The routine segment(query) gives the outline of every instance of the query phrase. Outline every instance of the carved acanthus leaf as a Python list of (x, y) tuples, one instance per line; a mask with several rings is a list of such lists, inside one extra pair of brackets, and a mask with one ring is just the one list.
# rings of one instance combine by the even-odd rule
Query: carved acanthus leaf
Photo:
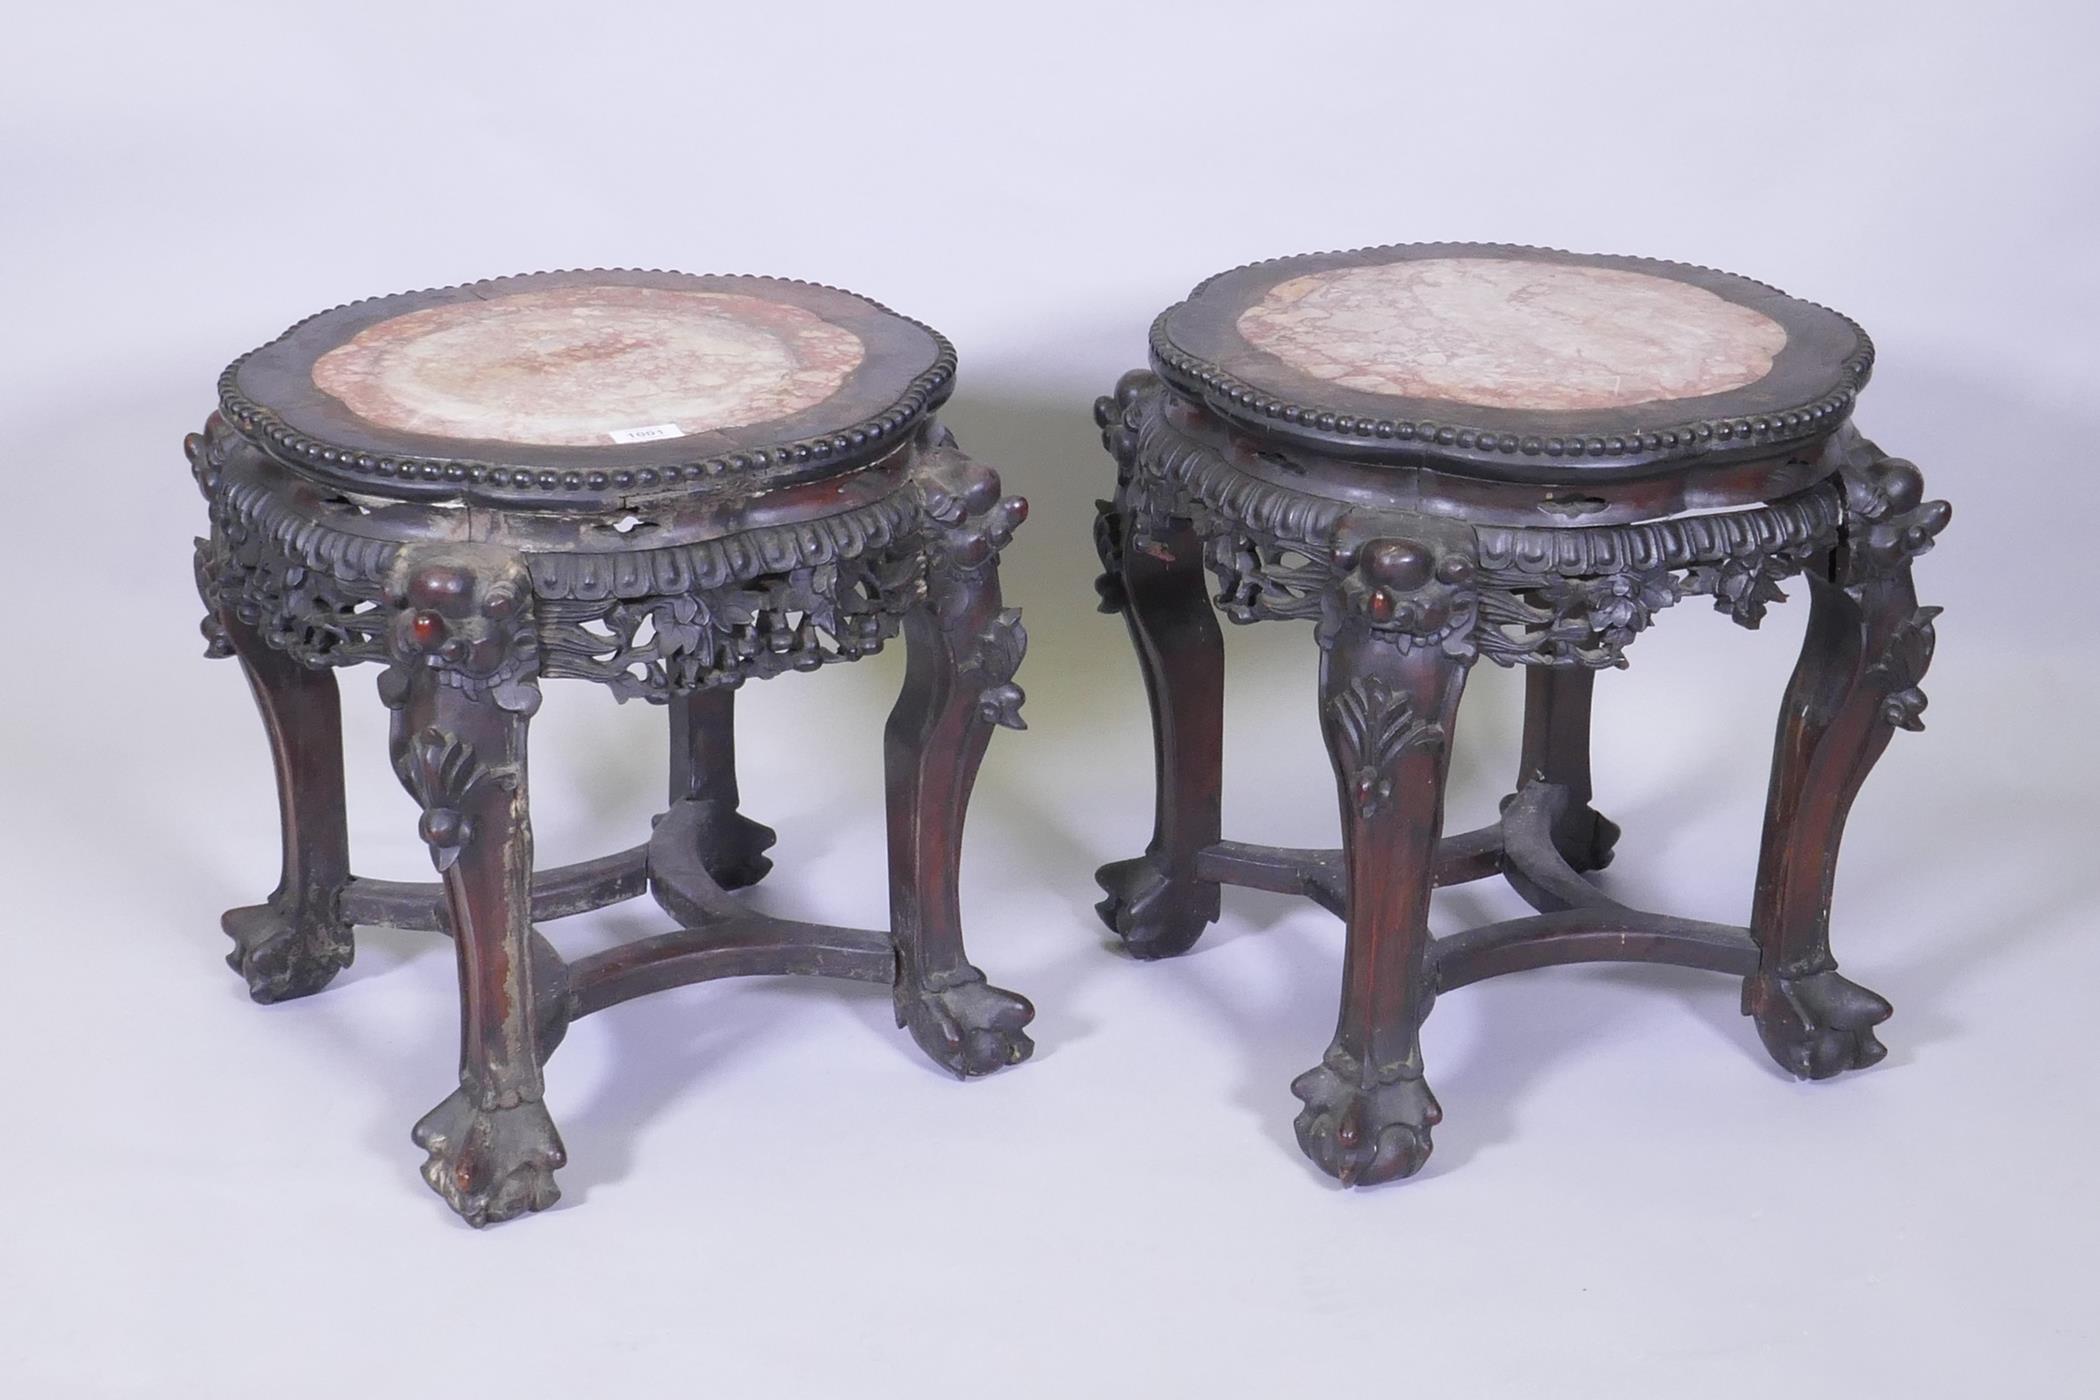
[(430, 849), (435, 867), (441, 872), (451, 868), (475, 833), (469, 808), (481, 786), (497, 777), (481, 762), (473, 749), (455, 734), (428, 725), (407, 738), (396, 758), (397, 773), (423, 809), (418, 831)]
[(1362, 817), (1373, 817), (1391, 796), (1392, 766), (1409, 750), (1434, 748), (1444, 741), (1443, 726), (1417, 714), (1410, 697), (1377, 677), (1359, 675), (1332, 701), (1332, 716), (1352, 784), (1352, 797)]

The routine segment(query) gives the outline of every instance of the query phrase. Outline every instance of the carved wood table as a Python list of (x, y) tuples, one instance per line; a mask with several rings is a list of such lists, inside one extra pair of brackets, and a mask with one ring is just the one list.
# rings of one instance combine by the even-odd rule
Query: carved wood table
[[(1097, 519), (1104, 610), (1124, 613), (1150, 696), (1157, 754), (1157, 820), (1145, 855), (1103, 867), (1101, 916), (1140, 959), (1182, 953), (1218, 915), (1221, 884), (1306, 895), (1347, 920), (1339, 1029), (1320, 1063), (1294, 1081), (1299, 1145), (1321, 1169), (1351, 1185), (1409, 1176), (1425, 1163), (1440, 1110), (1424, 1079), (1418, 1030), (1437, 994), (1487, 977), (1551, 964), (1611, 960), (1679, 963), (1743, 977), (1743, 1007), (1782, 1068), (1818, 1080), (1879, 1061), (1887, 1002), (1837, 972), (1827, 927), (1839, 836), (1854, 794), (1896, 728), (1919, 729), (1936, 609), (1917, 605), (1910, 564), (1950, 519), (1910, 463), (1885, 456), (1849, 424), (1873, 357), (1869, 338), (1848, 319), (1740, 277), (1683, 265), (1495, 246), (1420, 245), (1281, 259), (1213, 277), (1153, 324), (1150, 363), (1096, 405), (1119, 484)], [(1615, 665), (1660, 609), (1697, 595), (1752, 628), (1791, 575), (1805, 579), (1811, 610), (1805, 645), (1782, 705), (1750, 925), (1720, 926), (1626, 908), (1582, 876), (1609, 861), (1618, 829), (1593, 808), (1588, 735), (1594, 670)], [(1339, 783), (1341, 850), (1272, 849), (1220, 837), (1222, 652), (1203, 572), (1231, 620), (1315, 619), (1320, 650), (1320, 723)], [(1443, 794), (1456, 709), (1469, 668), (1480, 658), (1529, 669), (1519, 778), (1496, 826), (1442, 837)], [(1537, 913), (1444, 937), (1426, 932), (1431, 887), (1503, 875)]]
[[(956, 367), (940, 335), (847, 292), (773, 279), (597, 272), (542, 274), (359, 302), (309, 319), (227, 369), (207, 431), (185, 443), (212, 522), (195, 555), (211, 654), (238, 656), (258, 702), (275, 761), (283, 831), (282, 880), (265, 903), (226, 914), (232, 964), (263, 1003), (318, 992), (353, 956), (353, 924), (443, 930), (457, 945), (462, 1028), (459, 1087), (415, 1126), (430, 1186), (475, 1226), (550, 1205), (565, 1151), (543, 1100), (543, 1064), (571, 1021), (639, 994), (714, 977), (799, 972), (890, 984), (898, 1020), (932, 1059), (959, 1076), (980, 1075), (1028, 1056), (1029, 1002), (988, 984), (962, 946), (956, 873), (965, 805), (992, 728), (1021, 726), (1015, 673), (1026, 643), (1017, 612), (1002, 607), (996, 558), (1027, 510), (935, 423)], [(862, 657), (902, 630), (908, 645), (906, 680), (885, 731), (892, 929), (875, 933), (764, 918), (727, 894), (764, 876), (774, 833), (740, 814), (732, 735), (733, 694), (743, 681)], [(671, 805), (643, 846), (569, 867), (534, 871), (526, 782), (526, 728), (548, 677), (576, 677), (669, 707)], [(439, 881), (413, 885), (355, 877), (348, 858), (336, 667), (376, 660), (395, 770), (417, 804)], [(565, 965), (534, 925), (648, 893), (678, 927)]]

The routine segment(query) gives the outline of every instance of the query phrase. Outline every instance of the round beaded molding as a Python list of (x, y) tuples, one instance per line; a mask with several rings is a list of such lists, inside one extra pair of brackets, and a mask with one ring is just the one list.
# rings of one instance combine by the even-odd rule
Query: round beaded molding
[[(879, 314), (925, 333), (936, 347), (932, 365), (912, 378), (889, 408), (842, 429), (772, 445), (681, 461), (621, 467), (531, 467), (474, 458), (351, 450), (291, 427), (274, 410), (251, 399), (239, 386), (239, 371), (268, 345), (237, 358), (218, 378), (221, 415), (242, 435), (285, 465), (341, 484), (364, 483), (379, 494), (420, 499), (466, 494), (483, 503), (587, 505), (616, 503), (623, 495), (728, 477), (741, 484), (769, 484), (806, 475), (811, 467), (846, 470), (892, 451), (952, 392), (958, 362), (953, 345), (936, 330), (858, 294), (811, 281), (746, 274), (718, 274), (708, 280), (789, 285), (850, 297)], [(467, 287), (501, 288), (555, 276), (670, 276), (665, 270), (618, 268), (519, 274), (424, 291), (363, 298), (300, 319), (270, 343), (275, 345), (322, 317), (400, 297), (456, 292)]]
[[(1152, 322), (1149, 350), (1156, 369), (1173, 387), (1198, 396), (1227, 414), (1342, 455), (1385, 457), (1430, 455), (1492, 466), (1500, 461), (1522, 477), (1543, 472), (1554, 459), (1597, 459), (1600, 467), (1633, 469), (1670, 459), (1727, 450), (1738, 453), (1780, 449), (1826, 436), (1844, 421), (1872, 372), (1873, 342), (1856, 322), (1824, 306), (1787, 298), (1839, 322), (1855, 336), (1858, 349), (1839, 366), (1837, 385), (1798, 404), (1770, 411), (1692, 419), (1653, 429), (1580, 433), (1516, 432), (1452, 418), (1393, 418), (1348, 413), (1292, 399), (1250, 383), (1175, 344), (1168, 325), (1172, 316), (1222, 280), (1265, 267), (1325, 258), (1430, 252), (1559, 258), (1575, 256), (1561, 250), (1527, 245), (1414, 243), (1264, 259), (1209, 277)], [(1769, 284), (1693, 264), (1655, 259), (1627, 259), (1644, 267), (1727, 278), (1783, 297), (1787, 295)]]

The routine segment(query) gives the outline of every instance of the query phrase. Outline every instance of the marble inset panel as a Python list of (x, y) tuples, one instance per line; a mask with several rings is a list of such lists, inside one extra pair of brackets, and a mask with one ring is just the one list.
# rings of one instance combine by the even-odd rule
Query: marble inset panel
[(1237, 319), (1239, 335), (1301, 373), (1363, 392), (1519, 410), (1597, 410), (1722, 393), (1765, 377), (1788, 337), (1780, 324), (1759, 312), (1682, 281), (1614, 268), (1493, 258), (1452, 257), (1330, 269), (1282, 281)]
[(743, 294), (601, 284), (530, 291), (427, 308), (375, 323), (315, 362), (313, 382), (361, 418), (382, 428), (441, 437), (551, 446), (607, 445), (664, 439), (770, 421), (815, 406), (834, 394), (865, 358), (858, 336), (802, 308)]

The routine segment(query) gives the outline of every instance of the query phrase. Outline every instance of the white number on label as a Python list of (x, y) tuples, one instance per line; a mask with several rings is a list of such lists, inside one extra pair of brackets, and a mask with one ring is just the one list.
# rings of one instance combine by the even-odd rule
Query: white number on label
[(682, 429), (676, 424), (666, 423), (662, 424), (609, 431), (608, 436), (617, 444), (628, 444), (664, 440), (684, 436)]

